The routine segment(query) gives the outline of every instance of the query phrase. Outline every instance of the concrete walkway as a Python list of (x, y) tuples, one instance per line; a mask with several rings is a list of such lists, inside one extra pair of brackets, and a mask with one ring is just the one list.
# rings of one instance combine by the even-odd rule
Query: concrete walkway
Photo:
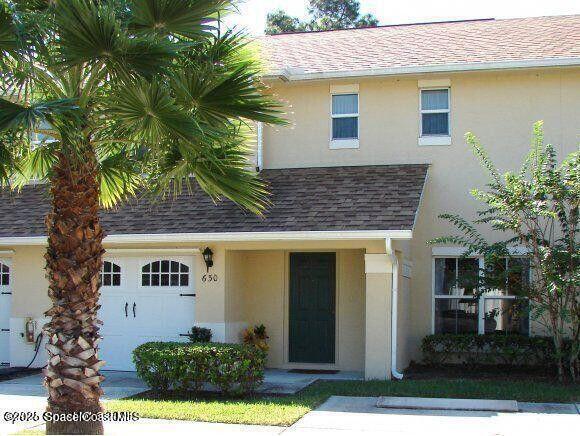
[[(105, 423), (106, 434), (158, 434), (166, 431), (210, 435), (246, 434), (267, 435), (287, 434), (334, 436), (357, 434), (372, 435), (377, 434), (402, 435), (407, 436), (423, 434), (449, 436), (497, 436), (528, 436), (552, 434), (556, 431), (565, 435), (580, 427), (580, 405), (560, 404), (518, 403), (519, 412), (515, 413), (451, 410), (432, 410), (426, 407), (421, 410), (376, 408), (378, 397), (347, 397), (335, 396), (288, 428), (281, 427), (220, 424), (196, 422), (142, 419), (136, 422), (118, 423)], [(37, 412), (40, 417), (46, 405), (45, 392), (42, 384), (42, 376), (38, 374), (8, 381), (0, 382), (0, 434), (8, 434), (27, 429), (43, 429), (43, 423), (39, 421), (18, 422), (14, 424), (6, 421), (6, 412)], [(269, 370), (266, 375), (266, 382), (273, 388), (281, 390), (300, 389), (318, 379), (356, 378), (357, 374), (297, 374), (279, 370)], [(147, 387), (137, 378), (135, 373), (105, 371), (106, 380), (103, 384), (105, 400), (126, 397), (145, 391)]]
[[(43, 378), (41, 373), (28, 376), (0, 382), (0, 434), (5, 434), (29, 428), (35, 424), (34, 420), (24, 423), (18, 423), (14, 424), (6, 421), (5, 414), (17, 411), (36, 413), (41, 416), (46, 406), (46, 391), (42, 384)], [(362, 378), (362, 374), (353, 372), (340, 372), (336, 374), (312, 374), (290, 373), (285, 370), (268, 369), (265, 374), (265, 382), (260, 389), (261, 393), (284, 394), (292, 394), (303, 389), (318, 379), (355, 380)], [(227, 427), (236, 432), (249, 432), (258, 431), (262, 434), (282, 431), (284, 428), (272, 427), (271, 429), (254, 426), (245, 426), (229, 427), (225, 425), (175, 421), (166, 422), (159, 420), (142, 420), (137, 423), (108, 423), (106, 428), (114, 432), (126, 433), (128, 428), (134, 428), (136, 432), (150, 432), (149, 428), (158, 430), (166, 425), (184, 427), (194, 426), (196, 431), (201, 426), (201, 432), (212, 432), (214, 428), (218, 433), (222, 433)], [(104, 401), (132, 396), (147, 390), (147, 386), (138, 378), (135, 372), (102, 371), (106, 379), (101, 385), (105, 393), (103, 397)]]
[(473, 436), (522, 436), (554, 434), (573, 434), (576, 429), (580, 428), (580, 415), (574, 404), (562, 405), (531, 403), (519, 403), (521, 412), (516, 413), (463, 411), (433, 410), (385, 409), (376, 407), (377, 397), (346, 397), (336, 396), (331, 398), (315, 410), (309, 413), (287, 430), (285, 434), (337, 436), (337, 432), (344, 435), (351, 434), (377, 435), (382, 434), (412, 436), (418, 435)]
[[(580, 416), (574, 404), (565, 404), (519, 403), (521, 412), (517, 413), (394, 409), (382, 409), (376, 407), (377, 397), (336, 397), (331, 398), (317, 409), (309, 413), (291, 427), (258, 426), (144, 419), (131, 423), (105, 423), (105, 433), (114, 435), (137, 434), (159, 434), (167, 432), (182, 434), (223, 435), (285, 435), (318, 436), (377, 435), (413, 436), (422, 435), (463, 436), (467, 434), (471, 436), (544, 436), (548, 434), (573, 434), (580, 424)], [(42, 430), (43, 426), (39, 425), (37, 429)]]

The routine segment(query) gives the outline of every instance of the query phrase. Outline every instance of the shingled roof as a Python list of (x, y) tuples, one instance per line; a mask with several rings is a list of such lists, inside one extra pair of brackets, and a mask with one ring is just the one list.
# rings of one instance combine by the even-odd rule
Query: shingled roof
[(260, 38), (266, 60), (271, 74), (280, 74), (286, 71), (299, 75), (346, 73), (385, 69), (401, 70), (433, 67), (471, 65), (491, 65), (500, 63), (530, 61), (543, 61), (535, 63), (558, 64), (565, 60), (576, 59), (580, 65), (580, 15), (541, 17), (497, 20), (493, 19), (402, 25), (393, 25), (371, 28), (273, 35)]
[[(261, 175), (269, 183), (273, 206), (267, 212), (265, 218), (260, 218), (243, 211), (230, 201), (223, 201), (216, 205), (199, 188), (168, 200), (152, 203), (145, 199), (135, 200), (114, 210), (102, 213), (102, 221), (108, 235), (187, 233), (323, 231), (368, 230), (412, 230), (428, 169), (428, 165), (390, 165), (386, 166), (364, 166), (264, 170)], [(44, 217), (49, 208), (47, 185), (29, 185), (16, 195), (5, 191), (0, 194), (0, 237), (20, 237), (41, 236), (45, 234)]]

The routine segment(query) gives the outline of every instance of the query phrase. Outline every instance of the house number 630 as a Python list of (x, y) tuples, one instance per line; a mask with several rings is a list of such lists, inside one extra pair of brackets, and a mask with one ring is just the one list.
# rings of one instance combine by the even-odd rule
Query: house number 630
[(202, 277), (202, 282), (216, 282), (218, 281), (218, 277), (217, 274), (204, 274)]

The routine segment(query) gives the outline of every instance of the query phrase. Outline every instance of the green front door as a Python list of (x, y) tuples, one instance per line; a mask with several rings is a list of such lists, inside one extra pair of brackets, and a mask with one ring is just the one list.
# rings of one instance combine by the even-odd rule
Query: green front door
[(290, 293), (289, 316), (289, 362), (320, 363), (335, 363), (335, 326), (336, 260), (335, 253), (290, 253)]

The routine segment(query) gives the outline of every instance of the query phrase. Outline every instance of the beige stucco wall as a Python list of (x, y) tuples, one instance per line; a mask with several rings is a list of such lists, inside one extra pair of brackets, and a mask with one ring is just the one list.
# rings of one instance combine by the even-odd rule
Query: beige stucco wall
[[(289, 250), (261, 250), (239, 252), (235, 256), (243, 256), (243, 279), (238, 276), (236, 289), (243, 297), (240, 302), (244, 314), (241, 318), (250, 325), (263, 324), (267, 327), (270, 347), (268, 365), (272, 367), (297, 367), (301, 365), (289, 364), (287, 354), (288, 346), (288, 282)], [(338, 369), (362, 371), (364, 364), (364, 261), (362, 250), (337, 250), (337, 330), (336, 334), (337, 344), (336, 365), (332, 366)]]
[[(365, 332), (369, 327), (365, 322), (365, 282), (364, 251), (384, 252), (384, 241), (362, 241), (285, 241), (254, 243), (250, 242), (208, 244), (214, 252), (214, 266), (209, 272), (217, 277), (217, 281), (203, 281), (206, 270), (201, 254), (194, 255), (195, 303), (195, 324), (211, 328), (217, 341), (240, 342), (242, 329), (249, 325), (265, 323), (270, 339), (269, 367), (296, 367), (301, 365), (287, 365), (287, 338), (289, 266), (289, 253), (293, 251), (332, 251), (337, 253), (337, 362), (331, 367), (343, 370), (363, 371), (365, 366)], [(15, 251), (11, 255), (13, 300), (11, 319), (11, 360), (13, 365), (27, 364), (33, 354), (33, 346), (25, 343), (20, 334), (24, 329), (24, 318), (29, 316), (38, 320), (40, 328), (44, 321), (42, 314), (49, 306), (50, 302), (47, 296), (47, 284), (44, 274), (44, 246), (15, 246), (5, 248)], [(115, 245), (108, 248), (145, 250), (164, 248), (169, 253), (174, 249), (203, 249), (207, 244), (175, 244)], [(383, 279), (373, 292), (388, 292), (390, 285)], [(42, 366), (46, 357), (43, 349), (35, 362)], [(371, 346), (369, 353), (385, 353), (379, 347)], [(388, 307), (380, 312), (386, 317)], [(122, 255), (140, 255), (126, 252)]]
[[(564, 68), (494, 72), (459, 73), (334, 81), (317, 81), (302, 83), (272, 83), (274, 93), (287, 103), (290, 127), (271, 127), (264, 130), (264, 168), (378, 164), (430, 163), (429, 176), (415, 228), (410, 255), (414, 265), (408, 295), (403, 295), (398, 307), (408, 301), (411, 309), (406, 321), (400, 321), (399, 345), (403, 350), (400, 359), (401, 364), (420, 357), (419, 346), (421, 338), (430, 333), (432, 328), (431, 248), (426, 245), (426, 240), (450, 233), (450, 226), (436, 217), (443, 212), (456, 212), (468, 218), (473, 217), (479, 204), (468, 194), (471, 188), (484, 187), (486, 178), (477, 161), (463, 139), (466, 132), (472, 131), (479, 137), (500, 170), (518, 169), (529, 148), (532, 125), (536, 120), (544, 120), (546, 140), (554, 144), (561, 157), (578, 149), (580, 141), (580, 68)], [(451, 124), (452, 144), (448, 146), (419, 146), (419, 100), (418, 79), (449, 79), (451, 84)], [(332, 84), (354, 84), (359, 84), (359, 126), (360, 148), (335, 150), (329, 148), (330, 124), (330, 88)], [(489, 239), (496, 237), (484, 228), (483, 232)]]
[[(276, 168), (345, 165), (412, 163), (421, 162), (447, 164), (447, 169), (456, 167), (459, 163), (473, 169), (471, 152), (464, 144), (463, 137), (466, 131), (473, 131), (494, 151), (500, 151), (506, 168), (519, 161), (529, 142), (532, 123), (541, 119), (545, 121), (547, 139), (558, 145), (559, 150), (577, 146), (579, 138), (578, 123), (580, 116), (580, 69), (554, 69), (500, 72), (458, 73), (442, 75), (355, 79), (298, 83), (272, 82), (272, 89), (278, 98), (286, 102), (287, 117), (291, 124), (289, 127), (264, 127), (264, 168)], [(417, 146), (419, 123), (419, 102), (418, 79), (445, 78), (451, 80), (451, 116), (452, 146)], [(359, 83), (360, 148), (352, 150), (329, 150), (330, 122), (330, 88), (332, 84)]]

